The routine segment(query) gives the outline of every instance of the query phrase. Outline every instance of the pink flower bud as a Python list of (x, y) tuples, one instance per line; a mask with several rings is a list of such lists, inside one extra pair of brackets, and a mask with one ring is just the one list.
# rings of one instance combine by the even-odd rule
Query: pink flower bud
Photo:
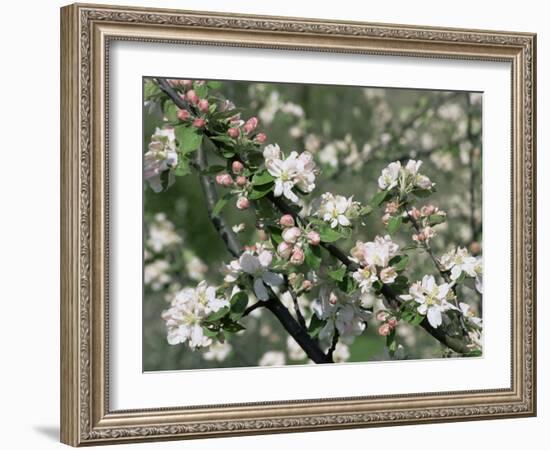
[(283, 241), (277, 247), (277, 252), (280, 256), (281, 258), (286, 259), (290, 258), (291, 255), (293, 250), (293, 245)]
[(420, 242), (424, 242), (426, 239), (425, 235), (421, 232), (422, 233), (414, 234), (413, 233), (412, 239), (413, 241)]
[(265, 143), (267, 139), (267, 138), (266, 134), (262, 133), (258, 133), (255, 138), (255, 141), (261, 144)]
[(244, 168), (244, 166), (242, 162), (238, 161), (234, 161), (232, 164), (232, 170), (234, 174), (240, 174), (243, 172)]
[(396, 318), (390, 318), (387, 322), (387, 323), (392, 329), (396, 327), (398, 322)]
[(385, 322), (389, 314), (388, 312), (384, 310), (381, 310), (376, 313), (376, 319), (381, 322)]
[(293, 227), (295, 224), (293, 217), (289, 214), (285, 214), (280, 218), (279, 223), (284, 227)]
[(227, 187), (231, 186), (233, 184), (233, 180), (231, 176), (227, 173), (221, 173), (223, 174), (218, 174), (215, 179), (217, 184)]
[(319, 245), (321, 240), (320, 237), (319, 233), (315, 231), (311, 231), (307, 234), (308, 242), (309, 244), (314, 246)]
[(236, 178), (236, 183), (239, 187), (243, 187), (247, 184), (247, 180), (248, 181), (246, 177), (241, 175)]
[(415, 220), (419, 220), (421, 217), (422, 213), (415, 207), (414, 207), (408, 212), (409, 216)]
[(190, 103), (194, 105), (198, 104), (198, 103), (200, 99), (199, 97), (194, 90), (190, 89), (186, 94), (186, 98)]
[(208, 112), (209, 108), (209, 104), (207, 100), (205, 99), (203, 99), (198, 102), (198, 108), (202, 113)]
[(241, 210), (248, 209), (250, 206), (250, 202), (248, 198), (246, 197), (239, 197), (236, 204), (236, 207)]
[(388, 323), (383, 323), (378, 329), (378, 334), (381, 336), (388, 336), (391, 332), (391, 328)]
[(313, 284), (310, 280), (304, 280), (302, 284), (301, 289), (304, 291), (308, 291), (312, 288)]
[(385, 213), (390, 214), (390, 215), (395, 214), (398, 210), (399, 206), (397, 201), (392, 201), (387, 204), (385, 209)]
[(190, 117), (190, 112), (184, 109), (179, 109), (177, 113), (177, 117), (179, 120), (184, 121), (188, 120)]
[(305, 257), (304, 253), (302, 249), (298, 247), (295, 247), (292, 253), (290, 260), (291, 263), (295, 265), (299, 265), (303, 264)]
[(420, 211), (423, 217), (424, 216), (429, 216), (437, 212), (438, 208), (437, 208), (433, 205), (429, 204), (431, 205), (426, 205), (422, 207)]
[(282, 233), (282, 237), (284, 241), (290, 243), (295, 244), (298, 239), (301, 235), (301, 231), (300, 228), (293, 226), (295, 227), (286, 228)]
[(192, 123), (194, 127), (198, 128), (202, 128), (205, 126), (206, 122), (206, 120), (202, 118), (196, 118)]
[(252, 117), (244, 124), (243, 129), (246, 134), (249, 134), (256, 129), (259, 123), (259, 121), (256, 117)]
[(227, 133), (231, 138), (235, 139), (239, 137), (240, 133), (240, 129), (235, 127), (228, 129)]
[(338, 301), (338, 297), (333, 293), (335, 292), (331, 292), (329, 296), (329, 303), (333, 305), (335, 305)]

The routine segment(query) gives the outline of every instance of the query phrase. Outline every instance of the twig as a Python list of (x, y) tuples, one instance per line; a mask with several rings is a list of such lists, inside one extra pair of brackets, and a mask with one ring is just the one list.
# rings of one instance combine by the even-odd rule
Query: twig
[(297, 320), (301, 325), (302, 327), (307, 329), (307, 326), (304, 318), (302, 314), (299, 306), (297, 294), (296, 293), (290, 284), (287, 275), (284, 275), (284, 279), (287, 286), (287, 289), (290, 294), (292, 298), (295, 312)]
[(327, 355), (332, 361), (334, 360), (333, 355), (337, 345), (339, 338), (339, 333), (337, 329), (335, 329), (334, 332), (332, 340), (331, 345), (327, 353)]

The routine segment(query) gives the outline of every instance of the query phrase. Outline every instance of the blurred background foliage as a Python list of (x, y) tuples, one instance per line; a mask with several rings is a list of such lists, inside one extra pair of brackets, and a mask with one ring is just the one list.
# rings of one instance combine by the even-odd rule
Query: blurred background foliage
[[(431, 245), (438, 256), (455, 246), (467, 247), (473, 255), (481, 254), (482, 228), (481, 94), (476, 93), (384, 88), (375, 88), (224, 81), (218, 93), (245, 110), (241, 118), (260, 117), (260, 130), (268, 135), (268, 143), (278, 143), (284, 152), (308, 150), (313, 153), (321, 170), (312, 199), (327, 191), (348, 196), (365, 203), (377, 192), (377, 180), (382, 168), (394, 160), (421, 159), (424, 164), (421, 171), (437, 184), (437, 192), (427, 200), (447, 213), (447, 222), (436, 227), (438, 233)], [(143, 367), (144, 371), (285, 364), (303, 364), (308, 362), (269, 311), (260, 308), (243, 321), (247, 329), (229, 337), (227, 346), (216, 346), (210, 351), (194, 352), (184, 345), (171, 346), (167, 343), (165, 325), (161, 317), (175, 291), (204, 279), (210, 284), (219, 285), (224, 278), (219, 269), (231, 259), (209, 219), (197, 175), (179, 178), (167, 191), (157, 194), (144, 184), (144, 238)], [(402, 322), (396, 330), (400, 346), (399, 358), (435, 358), (449, 356), (439, 343), (419, 329)], [(385, 350), (385, 338), (378, 336), (374, 323), (348, 347), (342, 343), (337, 350), (339, 361), (359, 362), (391, 359)], [(223, 213), (231, 225), (246, 224), (239, 236), (243, 244), (252, 244), (258, 240), (253, 214), (241, 211), (230, 205)], [(366, 225), (356, 229), (352, 239), (339, 246), (348, 251), (357, 239), (366, 241), (386, 232), (380, 220), (384, 211), (377, 211), (368, 217)], [(145, 152), (154, 128), (162, 126), (163, 118), (157, 105), (146, 104), (144, 108), (143, 147)], [(415, 252), (407, 273), (410, 280), (420, 279), (425, 273), (437, 275), (433, 265), (425, 253)], [(460, 296), (481, 316), (481, 297), (468, 287), (461, 287)], [(394, 238), (402, 247), (411, 243), (411, 235), (404, 226)], [(316, 296), (316, 290), (302, 299), (305, 315), (311, 315), (311, 302)]]

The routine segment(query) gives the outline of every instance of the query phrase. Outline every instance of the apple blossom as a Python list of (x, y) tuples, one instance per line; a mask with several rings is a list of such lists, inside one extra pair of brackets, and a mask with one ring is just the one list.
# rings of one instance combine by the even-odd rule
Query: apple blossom
[(203, 128), (206, 124), (206, 120), (202, 118), (197, 118), (193, 120), (192, 125), (197, 128)]
[(289, 214), (286, 214), (282, 216), (279, 221), (280, 225), (284, 227), (292, 227), (296, 224), (295, 223), (293, 216)]
[(427, 315), (428, 321), (432, 327), (436, 328), (442, 324), (442, 313), (452, 309), (457, 309), (452, 304), (447, 301), (453, 294), (450, 284), (444, 283), (437, 285), (433, 276), (429, 275), (425, 275), (421, 282), (414, 283), (409, 289), (409, 294), (399, 296), (404, 300), (413, 300), (419, 304), (417, 311), (423, 315)]
[(481, 318), (475, 316), (474, 312), (471, 307), (471, 306), (463, 302), (460, 302), (459, 305), (460, 310), (465, 318), (472, 323), (477, 326), (480, 326), (482, 322)]
[(247, 134), (249, 134), (256, 129), (259, 123), (258, 119), (256, 117), (252, 117), (247, 121), (246, 122), (243, 127), (243, 131)]
[(248, 198), (244, 196), (242, 196), (238, 198), (236, 203), (236, 207), (240, 210), (248, 209), (250, 206), (250, 202)]
[(386, 284), (390, 284), (394, 282), (397, 276), (397, 273), (393, 267), (389, 266), (381, 270), (379, 276), (382, 283)]
[(157, 128), (151, 139), (147, 151), (144, 156), (144, 177), (154, 192), (160, 192), (163, 188), (161, 180), (161, 176), (162, 172), (167, 171), (177, 166), (178, 162), (178, 155), (176, 149), (176, 145), (175, 136), (173, 128), (167, 128), (163, 129)]
[(247, 185), (248, 181), (246, 177), (241, 175), (236, 178), (235, 182), (239, 187), (243, 187)]
[(216, 183), (222, 186), (229, 187), (233, 185), (233, 180), (231, 176), (227, 173), (223, 173), (216, 175), (215, 179)]
[(391, 333), (392, 329), (390, 325), (387, 323), (383, 323), (378, 329), (378, 334), (381, 336), (387, 336)]
[(285, 241), (284, 241), (277, 245), (277, 252), (281, 258), (285, 259), (289, 259), (292, 253), (293, 247), (293, 245)]
[(316, 215), (326, 222), (330, 224), (331, 228), (335, 228), (339, 225), (347, 227), (352, 225), (350, 219), (358, 218), (359, 202), (353, 201), (353, 197), (346, 198), (346, 197), (339, 195), (334, 195), (328, 192), (321, 195), (321, 203), (317, 212)]
[(261, 144), (266, 142), (267, 138), (266, 134), (262, 133), (258, 133), (255, 137), (255, 141)]
[(198, 102), (197, 106), (200, 111), (204, 113), (209, 111), (209, 104), (208, 100), (204, 99), (203, 99)]
[(316, 246), (320, 244), (321, 240), (320, 235), (318, 232), (314, 231), (311, 231), (307, 233), (307, 235), (308, 243), (311, 245)]
[(233, 127), (228, 129), (227, 133), (231, 138), (236, 139), (240, 136), (240, 129), (236, 127)]
[(290, 258), (290, 262), (295, 265), (299, 265), (303, 264), (305, 257), (303, 250), (299, 247), (295, 247)]
[(194, 90), (189, 90), (186, 94), (186, 98), (191, 104), (196, 105), (199, 103), (200, 99), (199, 97)]
[(184, 121), (188, 120), (191, 116), (191, 115), (188, 110), (183, 109), (179, 109), (177, 112), (177, 117), (179, 120)]
[(239, 175), (243, 172), (244, 168), (244, 164), (242, 162), (238, 161), (233, 161), (231, 165), (232, 171), (235, 174)]
[(301, 236), (302, 232), (300, 228), (295, 226), (294, 227), (290, 227), (283, 230), (282, 235), (282, 237), (285, 242), (293, 244), (297, 242), (298, 238)]

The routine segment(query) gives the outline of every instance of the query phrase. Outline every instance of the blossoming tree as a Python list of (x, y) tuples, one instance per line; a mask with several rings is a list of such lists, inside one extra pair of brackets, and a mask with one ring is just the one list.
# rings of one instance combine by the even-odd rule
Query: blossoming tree
[[(155, 78), (145, 84), (145, 98), (148, 106), (163, 110), (165, 121), (150, 137), (144, 158), (144, 177), (150, 189), (160, 196), (182, 177), (195, 176), (199, 178), (211, 223), (226, 248), (228, 258), (223, 268), (223, 284), (212, 286), (201, 278), (207, 269), (195, 254), (191, 257), (201, 274), (186, 279), (186, 283), (196, 280), (194, 285), (178, 286), (167, 294), (171, 305), (163, 312), (169, 344), (186, 346), (192, 350), (205, 352), (205, 359), (222, 358), (228, 351), (227, 335), (248, 333), (243, 319), (261, 309), (269, 311), (286, 331), (289, 354), (304, 355), (315, 363), (331, 363), (346, 360), (347, 345), (366, 332), (368, 322), (376, 321), (379, 338), (384, 338), (389, 357), (399, 357), (401, 346), (396, 338), (399, 328), (404, 325), (422, 328), (431, 338), (440, 342), (453, 355), (476, 356), (482, 353), (482, 321), (461, 294), (464, 285), (482, 294), (482, 259), (457, 245), (442, 255), (432, 249), (431, 241), (448, 219), (446, 212), (428, 201), (436, 189), (435, 183), (423, 173), (421, 160), (396, 160), (383, 169), (377, 179), (364, 181), (377, 184), (378, 192), (367, 202), (363, 203), (344, 193), (316, 192), (318, 180), (325, 175), (323, 161), (306, 151), (284, 149), (268, 139), (269, 129), (262, 127), (261, 121), (269, 122), (271, 112), (264, 107), (258, 117), (241, 117), (242, 111), (219, 93), (220, 82)], [(253, 215), (259, 238), (257, 242), (239, 242), (240, 225), (231, 226), (224, 217), (224, 209), (232, 202), (242, 215)], [(161, 246), (179, 242), (180, 238), (161, 215), (150, 232), (149, 253)], [(145, 281), (161, 289), (168, 262), (161, 258), (146, 266)], [(431, 262), (431, 270), (412, 280), (414, 254), (424, 254)], [(365, 242), (355, 237), (358, 229), (368, 230), (373, 221), (380, 221), (385, 231)], [(278, 108), (303, 120), (303, 111), (296, 105), (272, 99)], [(284, 364), (284, 359), (276, 352), (267, 352), (259, 364)], [(304, 297), (316, 297), (310, 308), (303, 308)], [(398, 233), (407, 239), (406, 245), (399, 244), (394, 238)]]

